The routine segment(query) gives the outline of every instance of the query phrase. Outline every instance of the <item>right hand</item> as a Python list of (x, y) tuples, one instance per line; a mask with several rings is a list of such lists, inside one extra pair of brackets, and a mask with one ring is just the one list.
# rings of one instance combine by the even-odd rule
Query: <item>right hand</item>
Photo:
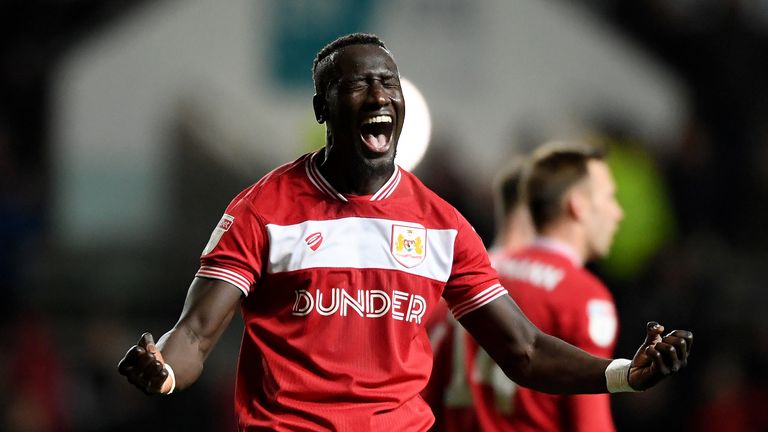
[(675, 330), (662, 337), (664, 326), (654, 322), (648, 322), (645, 340), (633, 358), (628, 377), (628, 382), (631, 387), (637, 390), (645, 390), (653, 386), (666, 377), (676, 373), (686, 366), (693, 341), (693, 335), (690, 331), (682, 330)]
[(118, 365), (118, 370), (120, 374), (126, 376), (129, 382), (141, 390), (147, 395), (168, 393), (171, 389), (171, 380), (169, 379), (168, 372), (164, 367), (164, 362), (162, 354), (157, 348), (151, 334), (147, 332), (142, 335), (137, 344), (131, 347), (120, 361)]

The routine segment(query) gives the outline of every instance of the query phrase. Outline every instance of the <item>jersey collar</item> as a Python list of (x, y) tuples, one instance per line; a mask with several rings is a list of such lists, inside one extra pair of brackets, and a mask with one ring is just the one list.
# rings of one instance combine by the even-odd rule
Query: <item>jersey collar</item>
[(573, 265), (577, 267), (583, 267), (583, 262), (574, 248), (565, 242), (551, 237), (536, 237), (533, 243), (534, 247), (545, 249), (557, 254), (563, 256), (573, 263)]
[[(345, 202), (349, 201), (345, 195), (335, 190), (331, 184), (323, 177), (318, 167), (316, 160), (322, 149), (312, 153), (306, 159), (305, 166), (305, 170), (310, 181), (315, 187), (323, 193), (335, 199)], [(392, 194), (399, 184), (402, 177), (401, 168), (395, 164), (395, 169), (392, 175), (377, 192), (370, 196), (370, 201), (380, 201), (385, 199), (392, 195)]]

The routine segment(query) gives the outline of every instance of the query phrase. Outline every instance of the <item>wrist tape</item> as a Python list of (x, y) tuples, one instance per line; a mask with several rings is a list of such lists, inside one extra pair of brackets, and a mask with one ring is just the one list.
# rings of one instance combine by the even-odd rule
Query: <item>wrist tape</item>
[(631, 387), (629, 383), (629, 375), (631, 360), (625, 359), (614, 359), (607, 367), (605, 371), (606, 382), (607, 388), (610, 393), (625, 392), (635, 392), (639, 391)]
[(168, 372), (168, 376), (171, 380), (171, 386), (170, 390), (166, 393), (164, 394), (170, 395), (175, 390), (176, 384), (175, 374), (173, 370), (169, 364), (168, 363), (164, 363), (163, 365), (164, 369)]

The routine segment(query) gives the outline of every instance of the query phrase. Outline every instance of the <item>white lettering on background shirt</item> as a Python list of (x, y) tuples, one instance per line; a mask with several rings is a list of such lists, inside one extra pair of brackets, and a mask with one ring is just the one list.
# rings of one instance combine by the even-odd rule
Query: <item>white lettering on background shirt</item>
[(536, 261), (512, 259), (500, 262), (497, 269), (500, 274), (511, 278), (522, 280), (547, 291), (552, 291), (557, 286), (564, 276), (564, 272), (556, 267)]

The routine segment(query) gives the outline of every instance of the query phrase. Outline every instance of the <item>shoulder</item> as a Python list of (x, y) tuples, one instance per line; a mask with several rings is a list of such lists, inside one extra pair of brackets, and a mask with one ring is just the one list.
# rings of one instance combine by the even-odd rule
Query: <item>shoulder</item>
[(402, 183), (406, 186), (408, 193), (413, 199), (422, 200), (423, 202), (444, 207), (453, 209), (453, 206), (446, 201), (428, 187), (414, 174), (400, 167), (399, 170), (402, 177)]
[(432, 227), (436, 227), (461, 230), (465, 228), (471, 229), (471, 225), (458, 210), (423, 183), (416, 175), (401, 168), (399, 168), (401, 175), (400, 185), (397, 188), (402, 190), (396, 194), (397, 199), (401, 204), (405, 204), (414, 214), (421, 214)]
[(550, 295), (561, 286), (567, 273), (560, 263), (532, 248), (528, 248), (495, 261), (494, 266), (504, 280), (505, 286), (513, 287), (529, 286), (542, 293)]
[(280, 198), (289, 198), (301, 191), (306, 184), (306, 164), (308, 159), (311, 154), (306, 154), (291, 162), (287, 163), (277, 167), (265, 175), (255, 183), (250, 186), (238, 194), (232, 202), (234, 204), (252, 206), (256, 209), (267, 206), (274, 205), (275, 201)]
[(278, 188), (302, 185), (306, 183), (306, 178), (307, 164), (310, 159), (311, 154), (306, 154), (293, 161), (282, 165), (269, 172), (251, 187), (254, 193), (263, 193), (273, 191)]
[(574, 266), (566, 273), (558, 287), (553, 293), (553, 302), (559, 305), (559, 310), (564, 311), (571, 310), (579, 315), (583, 315), (586, 310), (590, 308), (590, 304), (597, 302), (601, 304), (613, 304), (613, 298), (610, 292), (602, 282), (598, 278), (585, 268)]
[(576, 283), (583, 288), (580, 290), (585, 297), (608, 299), (612, 300), (612, 296), (609, 290), (603, 282), (595, 275), (586, 268), (577, 268), (574, 272), (574, 278)]

